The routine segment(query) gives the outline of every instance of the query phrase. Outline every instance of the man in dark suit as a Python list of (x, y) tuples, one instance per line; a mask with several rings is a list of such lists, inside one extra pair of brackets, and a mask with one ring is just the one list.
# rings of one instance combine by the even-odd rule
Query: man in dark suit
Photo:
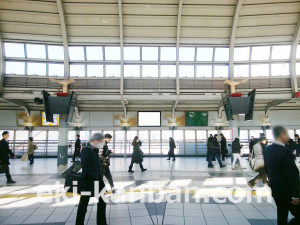
[(8, 131), (4, 131), (2, 134), (3, 139), (0, 142), (0, 164), (5, 166), (6, 168), (6, 174), (7, 182), (8, 184), (15, 183), (17, 182), (13, 181), (10, 173), (9, 166), (10, 164), (9, 159), (9, 155), (15, 159), (17, 158), (14, 154), (9, 147), (8, 140), (9, 136), (9, 132)]
[(73, 158), (72, 162), (75, 162), (75, 157), (79, 156), (80, 155), (81, 143), (80, 136), (78, 133), (76, 136), (75, 148), (73, 156)]
[(221, 153), (219, 143), (217, 137), (218, 139), (218, 134), (215, 134), (214, 136), (209, 143), (209, 148), (212, 149), (212, 153), (209, 158), (208, 163), (208, 168), (213, 168), (212, 161), (213, 158), (215, 157), (217, 160), (219, 164), (220, 168), (222, 168), (226, 166), (227, 165), (223, 165), (221, 161), (220, 156)]
[[(291, 151), (287, 148), (285, 146), (290, 139), (287, 130), (283, 127), (279, 126), (273, 128), (273, 133), (275, 140), (273, 144), (266, 147), (264, 154), (265, 166), (266, 170), (269, 180), (269, 185), (272, 191), (272, 195), (274, 199), (277, 206), (278, 225), (295, 224), (300, 225), (300, 210), (299, 199), (300, 195), (299, 176), (299, 172), (294, 160), (294, 156)], [(288, 224), (288, 214), (289, 210), (294, 217)]]
[[(90, 193), (88, 194), (81, 195), (77, 213), (76, 221), (76, 225), (84, 225), (85, 216), (87, 211), (87, 207), (89, 202), (90, 197), (95, 197), (95, 189), (95, 183), (98, 182), (99, 193), (106, 187), (101, 176), (101, 166), (99, 149), (103, 149), (105, 142), (105, 136), (101, 133), (95, 133), (90, 140), (86, 147), (84, 147), (81, 153), (82, 177), (82, 184), (81, 191)], [(97, 225), (106, 225), (106, 204), (105, 200), (99, 197), (97, 205)]]
[(296, 149), (296, 156), (299, 157), (300, 153), (300, 139), (298, 134), (295, 134)]

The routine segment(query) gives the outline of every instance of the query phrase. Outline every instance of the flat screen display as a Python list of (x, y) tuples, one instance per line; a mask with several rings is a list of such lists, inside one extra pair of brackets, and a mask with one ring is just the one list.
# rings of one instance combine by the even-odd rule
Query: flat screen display
[(59, 114), (54, 114), (53, 117), (53, 122), (48, 122), (46, 119), (46, 114), (43, 110), (43, 112), (41, 112), (42, 116), (42, 126), (59, 126)]
[(161, 112), (138, 112), (138, 126), (141, 127), (160, 127), (161, 125)]

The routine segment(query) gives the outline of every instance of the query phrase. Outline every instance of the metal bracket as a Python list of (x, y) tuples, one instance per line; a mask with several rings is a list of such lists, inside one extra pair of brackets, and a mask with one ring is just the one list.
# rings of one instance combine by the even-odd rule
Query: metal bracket
[(175, 117), (175, 110), (179, 102), (179, 98), (177, 96), (177, 100), (176, 100), (172, 109), (172, 119), (176, 118)]
[(8, 99), (10, 100), (4, 99), (2, 97), (2, 101), (3, 100), (10, 103), (17, 105), (23, 108), (25, 111), (27, 115), (27, 117), (30, 117), (30, 110), (29, 106), (25, 103), (18, 100), (12, 99)]
[(268, 118), (268, 115), (271, 109), (272, 108), (276, 106), (286, 102), (292, 99), (278, 99), (280, 100), (276, 100), (269, 103), (267, 105), (265, 108), (265, 118)]
[(219, 105), (218, 116), (218, 118), (222, 118), (222, 112), (224, 108), (223, 102), (222, 101)]

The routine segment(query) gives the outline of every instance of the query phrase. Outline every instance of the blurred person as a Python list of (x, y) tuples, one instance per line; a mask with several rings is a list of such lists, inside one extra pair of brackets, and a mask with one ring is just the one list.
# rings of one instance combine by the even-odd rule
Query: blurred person
[[(242, 165), (241, 150), (243, 146), (243, 145), (240, 144), (240, 140), (239, 138), (235, 138), (235, 139), (232, 143), (232, 150), (233, 158), (232, 169), (235, 170), (236, 168), (235, 169), (235, 164), (237, 159), (239, 160), (241, 167)], [(242, 167), (242, 169), (245, 169), (245, 167)]]
[(211, 162), (214, 157), (217, 158), (218, 164), (219, 162), (220, 168), (222, 168), (226, 166), (222, 164), (220, 157), (221, 151), (220, 153), (220, 148), (219, 143), (217, 139), (218, 138), (218, 134), (215, 134), (214, 136), (209, 143), (209, 147), (212, 151), (208, 161), (208, 166), (209, 168), (213, 168), (213, 166)]
[(28, 148), (27, 152), (29, 161), (30, 161), (30, 165), (32, 165), (34, 162), (34, 152), (37, 148), (38, 147), (34, 144), (33, 139), (33, 137), (30, 137), (29, 140), (28, 144)]
[[(277, 221), (278, 225), (284, 225), (288, 224), (299, 225), (300, 223), (300, 209), (299, 200), (300, 194), (299, 175), (299, 171), (295, 163), (293, 154), (289, 149), (285, 147), (290, 139), (289, 135), (286, 129), (282, 126), (278, 126), (273, 128), (273, 135), (275, 140), (272, 145), (267, 146), (264, 153), (266, 171), (269, 179), (269, 185), (272, 191), (272, 195), (275, 201), (277, 208)], [(288, 215), (289, 211), (295, 217), (288, 223)]]
[(133, 147), (133, 151), (132, 155), (131, 164), (130, 164), (128, 172), (129, 172), (133, 173), (134, 171), (132, 169), (134, 163), (140, 164), (139, 165), (142, 172), (146, 171), (148, 169), (143, 168), (143, 163), (142, 165), (143, 159), (143, 154), (144, 154), (140, 148), (142, 144), (142, 143), (139, 139), (136, 135), (132, 143)]
[(109, 150), (108, 145), (112, 137), (109, 133), (105, 134), (105, 144), (103, 148), (103, 150), (101, 156), (101, 175), (100, 173), (102, 180), (104, 176), (106, 177), (109, 183), (112, 190), (112, 193), (115, 194), (116, 192), (113, 181), (112, 174), (111, 174), (109, 166), (110, 166), (110, 154), (115, 153), (115, 150)]
[[(101, 157), (99, 149), (103, 149), (105, 142), (105, 136), (101, 133), (93, 133), (92, 137), (86, 147), (84, 147), (80, 155), (81, 159), (82, 171), (82, 184), (81, 191), (88, 192), (92, 193), (89, 195), (81, 195), (78, 207), (76, 219), (76, 225), (84, 225), (85, 217), (87, 210), (88, 205), (90, 198), (95, 196), (95, 190), (94, 188), (95, 182), (99, 182), (99, 192), (106, 187), (101, 176), (101, 168), (100, 157)], [(106, 218), (106, 202), (100, 197), (97, 204), (97, 225), (107, 225)]]
[(300, 153), (300, 139), (298, 134), (295, 134), (296, 149), (296, 156), (299, 157)]
[(261, 135), (259, 139), (254, 142), (253, 149), (252, 153), (250, 157), (250, 162), (252, 170), (259, 173), (259, 174), (248, 182), (248, 185), (252, 188), (261, 180), (262, 180), (264, 185), (267, 185), (268, 183), (266, 172), (265, 170), (264, 157), (263, 153), (266, 146), (266, 141), (267, 143), (266, 137), (263, 135)]
[(250, 159), (251, 153), (252, 155), (253, 147), (255, 140), (254, 136), (251, 136), (251, 138), (249, 142), (249, 155), (248, 159)]
[(171, 161), (175, 161), (175, 155), (174, 150), (176, 147), (174, 139), (171, 137), (169, 139), (169, 146), (168, 159), (166, 160), (170, 160), (170, 157), (173, 157), (173, 160)]
[[(208, 139), (207, 140), (207, 154), (206, 161), (209, 162), (210, 155), (213, 155), (213, 151), (210, 147), (210, 143), (213, 137), (213, 136), (214, 135), (210, 134)], [(215, 160), (213, 156), (212, 162), (213, 160), (214, 161)], [(211, 162), (211, 166), (213, 166), (213, 165)]]
[(78, 133), (76, 136), (75, 148), (73, 156), (73, 160), (70, 162), (75, 162), (75, 158), (79, 156), (80, 155), (81, 145), (80, 135)]
[(0, 142), (0, 164), (5, 167), (5, 171), (8, 185), (9, 184), (16, 183), (16, 181), (12, 180), (12, 179), (9, 168), (10, 163), (9, 158), (9, 154), (12, 158), (16, 159), (17, 158), (14, 154), (9, 147), (8, 138), (9, 140), (9, 133), (8, 131), (4, 131), (2, 134), (2, 139)]
[(221, 151), (222, 157), (222, 161), (225, 161), (225, 156), (228, 160), (228, 154), (227, 145), (227, 141), (223, 133), (220, 134), (221, 140), (220, 142), (221, 146)]

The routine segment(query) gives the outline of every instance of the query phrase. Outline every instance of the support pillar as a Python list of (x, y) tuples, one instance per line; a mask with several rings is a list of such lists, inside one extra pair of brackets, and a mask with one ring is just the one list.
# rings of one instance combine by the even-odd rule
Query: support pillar
[(229, 121), (229, 125), (232, 130), (232, 138), (233, 140), (238, 137), (239, 137), (240, 132), (238, 131), (240, 131), (239, 124), (239, 120), (238, 115), (235, 115), (233, 116), (234, 120)]
[(64, 165), (65, 167), (68, 163), (68, 137), (69, 125), (66, 121), (65, 123), (66, 117), (68, 115), (60, 115), (59, 122), (59, 132), (58, 145), (57, 162), (57, 166)]

